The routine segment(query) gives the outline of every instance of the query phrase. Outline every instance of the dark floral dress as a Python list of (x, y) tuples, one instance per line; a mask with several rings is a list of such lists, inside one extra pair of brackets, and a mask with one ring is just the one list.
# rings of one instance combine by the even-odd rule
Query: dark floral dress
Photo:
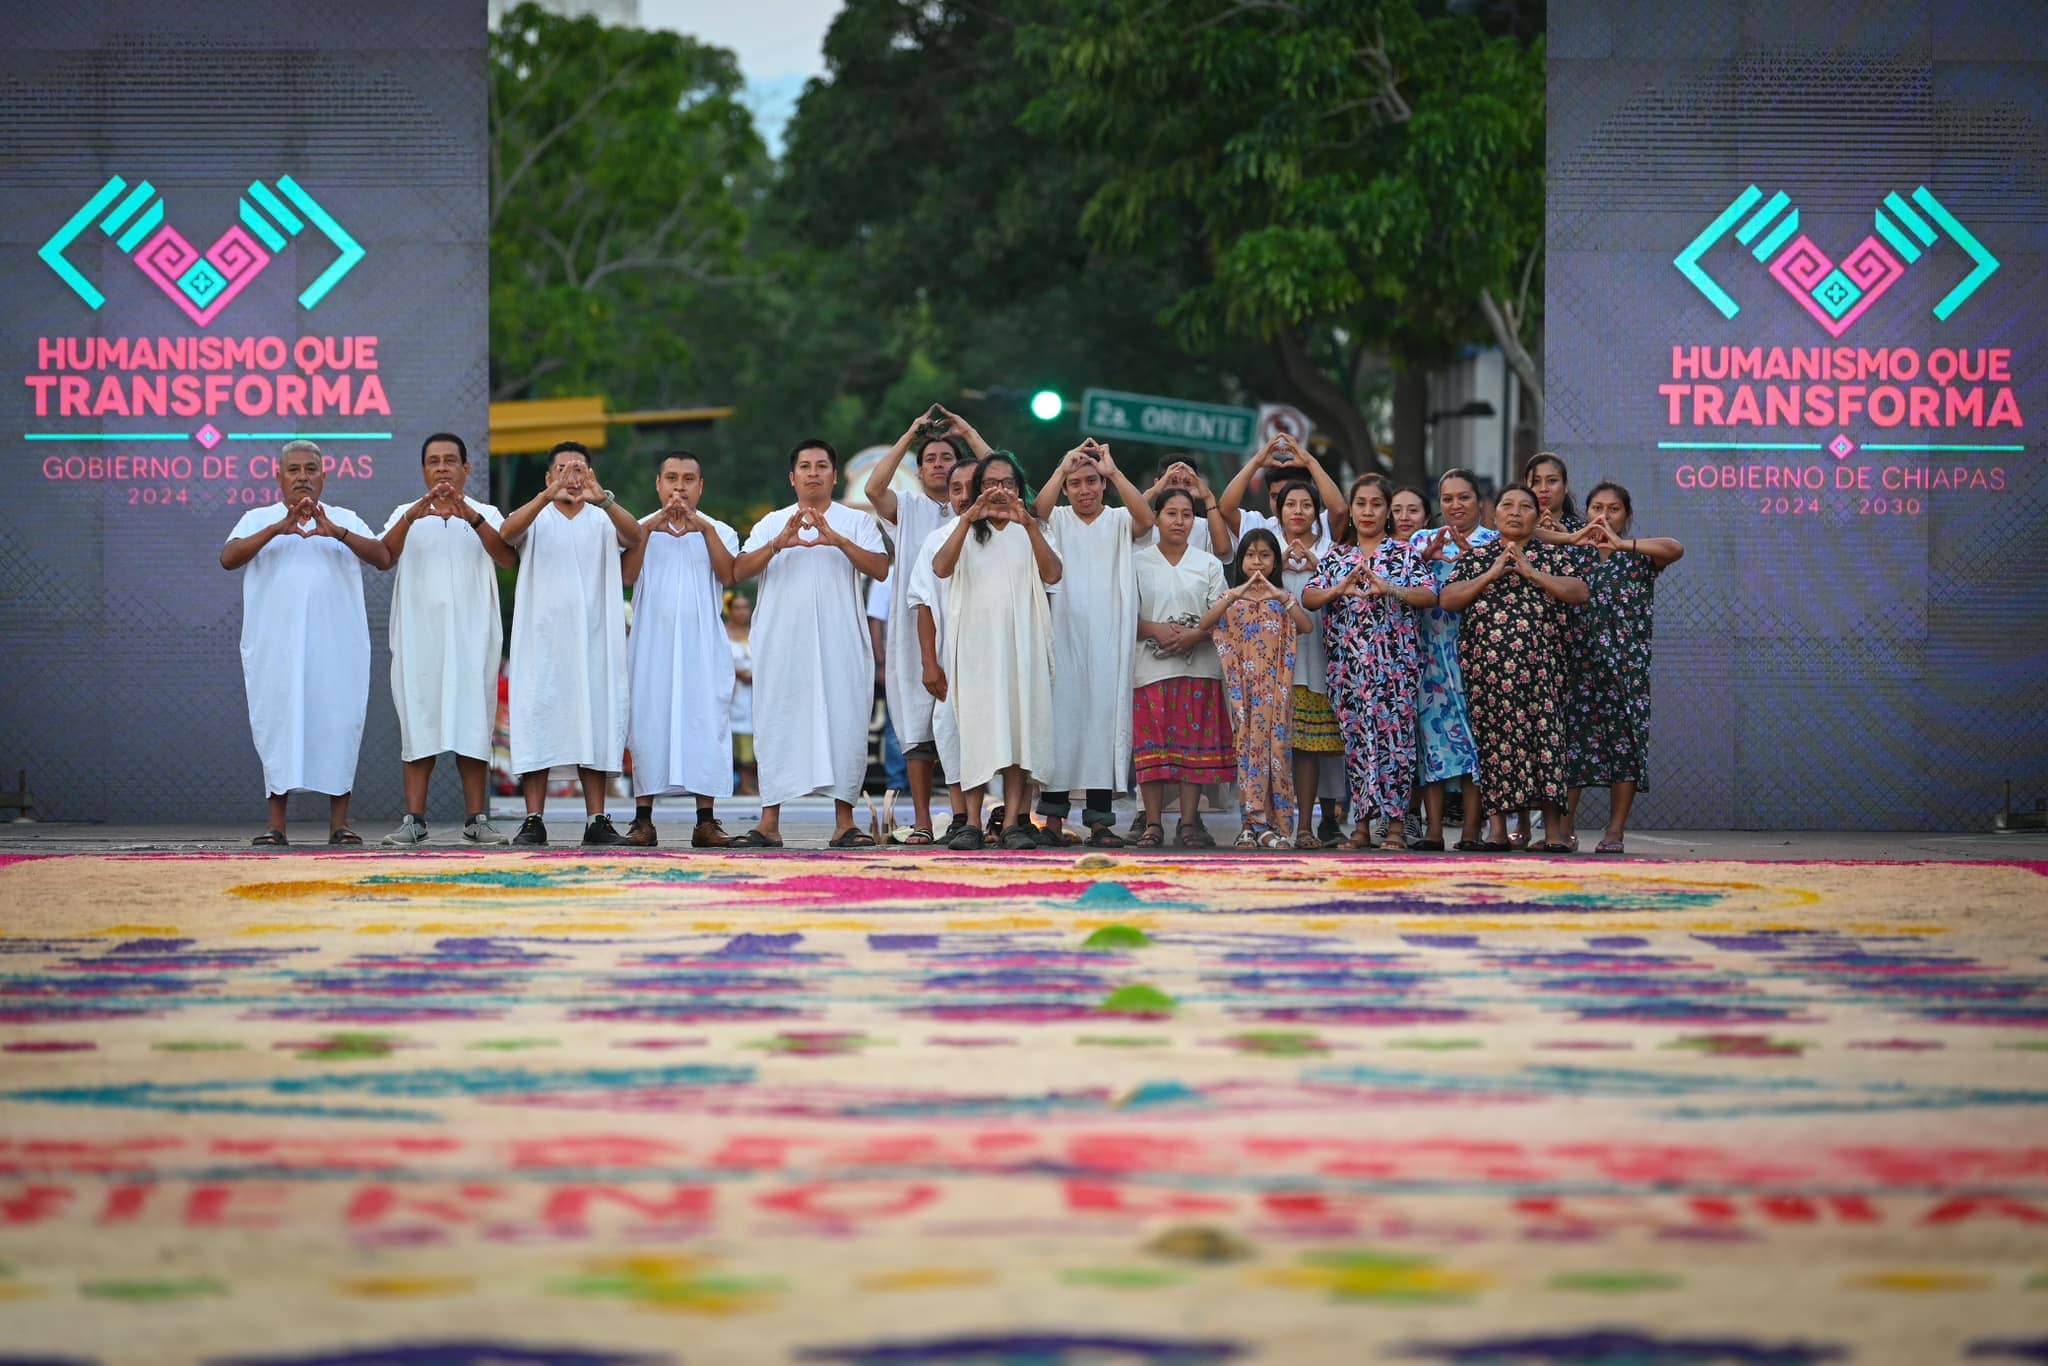
[[(1347, 595), (1331, 601), (1323, 610), (1322, 631), (1328, 654), (1329, 698), (1343, 734), (1352, 823), (1363, 823), (1376, 813), (1398, 821), (1405, 815), (1414, 788), (1421, 653), (1415, 610), (1396, 599), (1379, 596), (1363, 599)], [(1429, 567), (1410, 545), (1389, 537), (1370, 556), (1370, 570), (1399, 587), (1436, 587)], [(1324, 555), (1310, 586), (1327, 590), (1342, 582), (1359, 562), (1361, 550), (1353, 544), (1336, 546)]]
[[(1492, 583), (1463, 611), (1459, 637), (1460, 665), (1479, 762), (1476, 779), (1483, 790), (1485, 814), (1563, 804), (1565, 796), (1563, 719), (1567, 663), (1570, 647), (1570, 610), (1534, 583), (1511, 572)], [(1545, 574), (1575, 577), (1577, 567), (1567, 549), (1530, 542), (1524, 552), (1532, 567)], [(1501, 557), (1505, 543), (1497, 541), (1460, 556), (1453, 566), (1452, 583), (1480, 578)]]
[(1574, 614), (1574, 650), (1578, 679), (1566, 703), (1566, 785), (1603, 787), (1631, 781), (1647, 792), (1646, 758), (1649, 723), (1654, 590), (1659, 568), (1648, 555), (1618, 549), (1603, 560), (1595, 553), (1581, 571), (1591, 590), (1591, 601)]

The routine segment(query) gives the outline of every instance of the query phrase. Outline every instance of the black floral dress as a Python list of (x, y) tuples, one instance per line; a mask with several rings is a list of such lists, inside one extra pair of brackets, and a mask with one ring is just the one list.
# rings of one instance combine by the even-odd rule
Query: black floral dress
[[(1570, 614), (1566, 606), (1521, 575), (1510, 573), (1492, 583), (1463, 611), (1459, 637), (1459, 657), (1479, 763), (1476, 779), (1483, 790), (1486, 814), (1564, 804), (1564, 718), (1566, 669), (1570, 647)], [(1454, 562), (1451, 583), (1479, 578), (1502, 556), (1505, 542), (1476, 546)], [(1533, 568), (1545, 574), (1574, 577), (1577, 566), (1565, 549), (1531, 542), (1524, 553)]]
[(1649, 724), (1654, 589), (1659, 567), (1648, 555), (1618, 549), (1602, 560), (1596, 553), (1579, 570), (1591, 589), (1591, 602), (1574, 614), (1574, 651), (1578, 677), (1566, 705), (1567, 758), (1565, 768), (1567, 785), (1603, 787), (1631, 781), (1647, 792), (1646, 754)]

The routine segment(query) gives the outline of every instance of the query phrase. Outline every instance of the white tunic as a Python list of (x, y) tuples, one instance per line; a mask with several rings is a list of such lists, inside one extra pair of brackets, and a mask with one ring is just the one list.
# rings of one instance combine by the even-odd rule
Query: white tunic
[[(890, 603), (885, 629), (885, 693), (888, 711), (899, 745), (906, 748), (931, 741), (935, 700), (923, 687), (921, 656), (914, 613), (905, 610), (910, 574), (893, 571), (887, 586)], [(896, 564), (907, 565), (934, 529), (953, 520), (950, 506), (919, 493), (897, 493), (898, 520), (882, 523), (894, 543)]]
[[(487, 761), (492, 758), (503, 635), (496, 568), (477, 533), (462, 518), (427, 516), (412, 523), (395, 566), (389, 629), (391, 691), (400, 728), (401, 758), (407, 762), (450, 752)], [(465, 497), (465, 505), (494, 529), (502, 527), (502, 514), (493, 506)], [(383, 528), (387, 535), (414, 506), (409, 502), (394, 509)]]
[[(808, 546), (779, 551), (761, 572), (759, 600), (750, 638), (755, 661), (755, 732), (761, 802), (767, 807), (818, 792), (849, 803), (859, 796), (865, 777), (868, 728), (872, 714), (874, 660), (860, 589), (860, 575), (846, 554), (833, 547)], [(826, 516), (834, 531), (861, 549), (881, 553), (886, 546), (873, 516), (833, 503)], [(769, 513), (753, 526), (742, 549), (748, 553), (772, 542), (798, 510), (795, 504)]]
[[(914, 619), (919, 606), (931, 610), (935, 631), (935, 658), (944, 670), (950, 668), (951, 627), (949, 606), (950, 584), (937, 578), (933, 567), (937, 553), (949, 537), (952, 524), (951, 517), (929, 534), (917, 552), (907, 580), (906, 609)], [(948, 673), (948, 699), (933, 702), (933, 736), (942, 770), (949, 782), (956, 782), (961, 769), (960, 735), (952, 675)], [(922, 689), (922, 660), (920, 655), (920, 684)], [(892, 575), (903, 572), (900, 566)]]
[(1048, 791), (1129, 790), (1131, 769), (1133, 645), (1136, 637), (1137, 601), (1133, 564), (1136, 551), (1130, 513), (1122, 507), (1105, 507), (1092, 522), (1085, 522), (1068, 506), (1055, 507), (1047, 524), (1047, 534), (1063, 563), (1062, 591), (1052, 596), (1055, 736), (1052, 769), (1045, 782)]
[[(287, 532), (273, 540), (242, 568), (243, 618), (240, 648), (252, 735), (263, 769), (267, 795), (307, 790), (336, 796), (352, 792), (367, 707), (370, 654), (360, 559), (335, 537), (304, 537)], [(282, 502), (245, 512), (227, 540), (243, 539), (287, 517)], [(329, 505), (326, 515), (335, 526), (370, 539), (375, 535), (353, 511)]]
[(985, 786), (1004, 768), (1019, 765), (1041, 783), (1051, 770), (1053, 750), (1053, 659), (1050, 608), (1026, 528), (1013, 523), (994, 529), (986, 544), (967, 534), (948, 592), (952, 634), (945, 668), (949, 679), (964, 674), (963, 663), (972, 662), (976, 683), (957, 698), (961, 760), (957, 782), (966, 790)]
[[(1138, 586), (1139, 618), (1156, 623), (1197, 624), (1225, 591), (1223, 567), (1216, 557), (1189, 544), (1177, 566), (1167, 561), (1157, 546), (1147, 547), (1133, 556)], [(1175, 678), (1223, 679), (1220, 659), (1212, 639), (1204, 638), (1186, 655), (1163, 656), (1150, 647), (1153, 642), (1137, 642), (1134, 649), (1133, 687), (1138, 688)]]
[[(633, 621), (630, 635), (632, 784), (635, 798), (688, 794), (716, 798), (732, 795), (731, 723), (735, 673), (732, 647), (722, 619), (722, 589), (701, 531), (679, 537), (658, 528), (651, 530), (633, 596)], [(727, 551), (736, 554), (740, 543), (733, 527), (708, 518)]]
[(629, 680), (626, 655), (624, 601), (617, 529), (604, 511), (586, 503), (573, 519), (551, 501), (536, 517), (519, 548), (522, 561), (515, 600), (509, 674), (510, 751), (514, 773), (581, 767), (612, 774), (621, 771), (627, 729)]

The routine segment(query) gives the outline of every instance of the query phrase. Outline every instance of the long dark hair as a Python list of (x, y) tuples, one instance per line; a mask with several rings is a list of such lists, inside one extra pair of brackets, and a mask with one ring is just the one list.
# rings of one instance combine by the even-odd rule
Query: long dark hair
[(1174, 497), (1178, 496), (1186, 498), (1198, 519), (1206, 515), (1200, 502), (1193, 491), (1176, 486), (1163, 489), (1152, 499), (1151, 506), (1155, 516), (1164, 510), (1165, 505)]
[(1588, 508), (1592, 500), (1604, 492), (1612, 493), (1623, 503), (1626, 519), (1623, 529), (1625, 531), (1633, 527), (1633, 506), (1631, 496), (1626, 488), (1617, 482), (1609, 480), (1595, 485), (1588, 495)]
[(1368, 473), (1357, 478), (1346, 492), (1343, 519), (1336, 538), (1336, 544), (1351, 545), (1358, 543), (1358, 533), (1350, 510), (1360, 489), (1368, 485), (1377, 486), (1382, 492), (1388, 508), (1386, 521), (1382, 528), (1382, 536), (1390, 535), (1392, 530), (1391, 501), (1395, 489), (1390, 479), (1380, 473)]
[[(1579, 514), (1570, 491), (1570, 478), (1568, 468), (1562, 458), (1553, 452), (1543, 451), (1532, 456), (1524, 464), (1521, 482), (1526, 483), (1531, 479), (1536, 468), (1545, 463), (1554, 464), (1566, 491), (1558, 510), (1564, 519), (1577, 519)], [(1542, 505), (1539, 498), (1538, 503), (1540, 511)]]
[(1280, 520), (1287, 497), (1295, 490), (1301, 490), (1308, 496), (1312, 509), (1310, 529), (1313, 534), (1324, 510), (1319, 496), (1312, 481), (1300, 476), (1289, 476), (1272, 483), (1267, 490), (1274, 520)]
[(1246, 533), (1239, 541), (1232, 560), (1226, 569), (1226, 581), (1229, 586), (1236, 587), (1247, 581), (1243, 565), (1246, 550), (1254, 544), (1265, 544), (1273, 557), (1275, 577), (1279, 574), (1282, 563), (1282, 550), (1277, 537), (1267, 529), (1259, 528)]
[[(1026, 488), (1024, 473), (1015, 456), (1004, 450), (996, 450), (976, 463), (971, 489), (972, 498), (978, 501), (983, 492), (988, 471), (992, 465), (1001, 464), (1008, 468), (1017, 482), (1017, 497), (1024, 507), (1026, 517), (1031, 515), (1030, 506), (1033, 494)], [(972, 532), (978, 543), (986, 543), (994, 531), (987, 518), (977, 518), (972, 524)]]

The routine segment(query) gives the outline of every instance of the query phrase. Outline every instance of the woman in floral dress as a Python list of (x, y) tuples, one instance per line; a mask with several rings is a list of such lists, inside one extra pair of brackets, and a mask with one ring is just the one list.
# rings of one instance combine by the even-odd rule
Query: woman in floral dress
[[(1507, 849), (1506, 813), (1539, 806), (1544, 813), (1546, 836), (1562, 829), (1564, 742), (1562, 722), (1565, 662), (1569, 645), (1566, 606), (1584, 604), (1590, 595), (1585, 580), (1572, 575), (1565, 550), (1531, 541), (1540, 513), (1535, 493), (1525, 484), (1513, 483), (1502, 489), (1496, 500), (1497, 541), (1461, 553), (1440, 599), (1444, 608), (1464, 613), (1459, 632), (1459, 659), (1478, 756), (1477, 793), (1467, 790), (1466, 801), (1483, 803), (1490, 829), (1479, 850), (1496, 853)], [(1570, 846), (1552, 837), (1538, 847), (1542, 852), (1569, 853)]]
[(1415, 772), (1417, 701), (1421, 659), (1415, 612), (1437, 604), (1435, 581), (1416, 550), (1392, 537), (1389, 507), (1394, 488), (1385, 477), (1371, 473), (1354, 482), (1347, 499), (1348, 516), (1313, 580), (1302, 591), (1303, 607), (1324, 612), (1323, 631), (1329, 658), (1329, 695), (1344, 735), (1353, 836), (1338, 847), (1356, 851), (1370, 846), (1370, 822), (1376, 813), (1390, 822), (1383, 848), (1405, 849), (1402, 823), (1412, 794)]
[[(1471, 735), (1465, 690), (1458, 662), (1459, 614), (1440, 606), (1418, 613), (1424, 664), (1421, 678), (1419, 764), (1426, 829), (1416, 848), (1442, 851), (1446, 792), (1477, 769), (1477, 751)], [(1467, 469), (1453, 468), (1440, 475), (1437, 489), (1445, 525), (1415, 534), (1410, 540), (1428, 564), (1440, 593), (1449, 580), (1456, 560), (1463, 551), (1496, 542), (1499, 533), (1480, 525), (1480, 489), (1477, 476)], [(1482, 813), (1476, 799), (1465, 801), (1462, 844), (1476, 846), (1480, 840)]]
[(1296, 814), (1291, 721), (1297, 639), (1315, 628), (1315, 621), (1281, 584), (1282, 551), (1273, 532), (1257, 528), (1243, 534), (1226, 578), (1232, 586), (1204, 617), (1199, 629), (1211, 630), (1222, 664), (1236, 754), (1239, 801), (1243, 824), (1235, 847), (1281, 849), (1294, 847), (1287, 835)]
[(1567, 698), (1565, 780), (1569, 791), (1566, 815), (1566, 842), (1571, 842), (1583, 788), (1610, 787), (1610, 817), (1598, 853), (1623, 853), (1627, 819), (1637, 792), (1647, 790), (1646, 758), (1650, 709), (1650, 673), (1654, 592), (1657, 575), (1685, 554), (1682, 544), (1671, 538), (1632, 537), (1632, 498), (1618, 483), (1602, 482), (1589, 495), (1583, 545), (1590, 554), (1582, 570), (1592, 598), (1578, 616), (1575, 644), (1580, 668), (1576, 686)]

